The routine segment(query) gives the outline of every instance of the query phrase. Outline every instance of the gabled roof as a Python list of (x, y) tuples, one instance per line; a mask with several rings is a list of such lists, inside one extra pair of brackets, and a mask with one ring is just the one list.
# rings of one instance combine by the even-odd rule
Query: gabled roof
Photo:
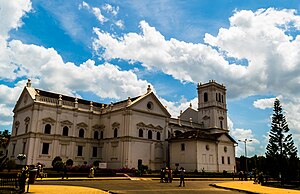
[(217, 137), (215, 135), (211, 134), (208, 133), (200, 130), (195, 130), (193, 131), (188, 131), (180, 134), (176, 136), (171, 138), (170, 140), (180, 140), (193, 139), (200, 140), (198, 139), (205, 140), (211, 140), (216, 141), (217, 139)]
[(133, 102), (126, 107), (131, 107), (136, 104), (140, 102), (144, 99), (149, 96), (152, 96), (153, 98), (156, 102), (161, 108), (165, 114), (169, 117), (171, 117), (171, 115), (167, 110), (162, 104), (155, 94), (152, 91), (148, 92), (145, 94), (135, 98), (134, 100), (132, 99), (131, 99), (132, 101)]
[(228, 133), (215, 133), (211, 134), (206, 132), (202, 130), (194, 130), (192, 131), (188, 131), (180, 134), (175, 137), (173, 137), (168, 141), (177, 140), (186, 140), (190, 139), (199, 140), (205, 140), (218, 141), (218, 140), (222, 135), (226, 135), (233, 143), (237, 143), (236, 142)]

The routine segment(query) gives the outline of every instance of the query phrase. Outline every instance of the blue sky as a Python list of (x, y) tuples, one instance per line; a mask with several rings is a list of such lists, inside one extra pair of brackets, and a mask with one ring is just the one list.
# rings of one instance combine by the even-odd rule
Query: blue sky
[[(295, 142), (299, 150), (300, 127), (299, 88), (300, 78), (300, 28), (299, 1), (247, 1), (233, 0), (229, 1), (217, 0), (163, 1), (159, 0), (145, 1), (133, 0), (127, 1), (75, 0), (71, 1), (55, 0), (50, 1), (34, 0), (0, 0), (0, 72), (0, 130), (11, 129), (12, 109), (26, 82), (27, 78), (31, 78), (35, 87), (100, 102), (117, 101), (146, 92), (147, 85), (151, 84), (159, 98), (173, 116), (177, 116), (181, 110), (186, 109), (191, 102), (197, 108), (197, 99), (196, 86), (198, 82), (208, 82), (211, 78), (227, 86), (229, 128), (231, 135), (236, 139), (253, 139), (248, 145), (248, 155), (264, 154), (270, 128), (270, 120), (274, 98), (278, 97), (281, 101)], [(237, 156), (244, 154), (242, 143), (237, 148)]]

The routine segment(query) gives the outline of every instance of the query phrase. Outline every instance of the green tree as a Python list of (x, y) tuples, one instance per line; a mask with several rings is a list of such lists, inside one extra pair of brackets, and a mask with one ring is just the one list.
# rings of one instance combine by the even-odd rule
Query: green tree
[(272, 118), (271, 129), (269, 135), (269, 142), (266, 148), (266, 153), (267, 159), (270, 163), (269, 170), (274, 175), (281, 175), (282, 184), (284, 179), (284, 172), (286, 172), (286, 168), (289, 163), (290, 159), (297, 157), (297, 149), (293, 141), (292, 136), (289, 132), (289, 128), (285, 117), (283, 113), (283, 110), (278, 99), (276, 99), (274, 103), (273, 115)]

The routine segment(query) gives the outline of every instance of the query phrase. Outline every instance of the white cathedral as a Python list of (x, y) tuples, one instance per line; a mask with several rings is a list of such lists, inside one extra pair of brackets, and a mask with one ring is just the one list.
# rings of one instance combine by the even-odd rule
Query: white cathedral
[(72, 159), (75, 165), (83, 164), (86, 160), (91, 165), (95, 160), (107, 164), (107, 168), (138, 168), (138, 163), (142, 163), (152, 170), (158, 170), (162, 167), (168, 165), (172, 168), (176, 166), (182, 166), (188, 171), (222, 172), (225, 170), (232, 173), (235, 169), (235, 149), (236, 141), (228, 134), (226, 99), (226, 88), (212, 80), (204, 84), (198, 84), (198, 109), (193, 109), (191, 105), (176, 118), (172, 117), (153, 92), (149, 86), (145, 94), (122, 101), (109, 104), (94, 102), (33, 88), (29, 79), (13, 110), (14, 114), (11, 139), (8, 151), (8, 158), (18, 161), (17, 156), (21, 153), (26, 155), (25, 164), (43, 163), (47, 167), (51, 167), (51, 163), (54, 157), (59, 156), (64, 160)]

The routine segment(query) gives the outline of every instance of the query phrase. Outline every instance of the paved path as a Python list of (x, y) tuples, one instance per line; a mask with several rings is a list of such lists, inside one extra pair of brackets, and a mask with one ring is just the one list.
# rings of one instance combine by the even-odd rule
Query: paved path
[[(133, 194), (144, 193), (148, 194), (153, 193), (174, 194), (178, 193), (183, 194), (201, 193), (210, 194), (225, 193), (229, 194), (234, 193), (238, 193), (238, 191), (245, 191), (246, 193), (287, 194), (300, 194), (300, 191), (268, 187), (257, 184), (253, 184), (253, 181), (233, 181), (229, 179), (219, 179), (221, 178), (213, 179), (188, 179), (186, 182), (186, 187), (178, 187), (179, 182), (176, 178), (172, 183), (160, 183), (159, 179), (143, 178), (121, 177), (108, 177), (86, 178), (71, 178), (67, 180), (59, 178), (47, 178), (42, 180), (38, 179), (34, 185), (30, 185), (30, 193), (42, 194), (45, 193), (53, 194), (64, 193), (77, 193), (81, 194), (90, 193), (100, 194), (103, 193), (120, 193)], [(218, 188), (208, 186), (211, 184), (215, 184)]]
[(254, 193), (273, 194), (300, 194), (300, 191), (288, 189), (275, 188), (264, 186), (262, 186), (258, 184), (253, 184), (253, 181), (230, 181), (232, 182), (228, 182), (216, 183), (217, 186), (223, 188), (238, 189), (236, 190), (246, 191)]
[(29, 193), (42, 194), (105, 194), (109, 193), (98, 189), (97, 189), (86, 187), (75, 186), (57, 185), (30, 185)]

